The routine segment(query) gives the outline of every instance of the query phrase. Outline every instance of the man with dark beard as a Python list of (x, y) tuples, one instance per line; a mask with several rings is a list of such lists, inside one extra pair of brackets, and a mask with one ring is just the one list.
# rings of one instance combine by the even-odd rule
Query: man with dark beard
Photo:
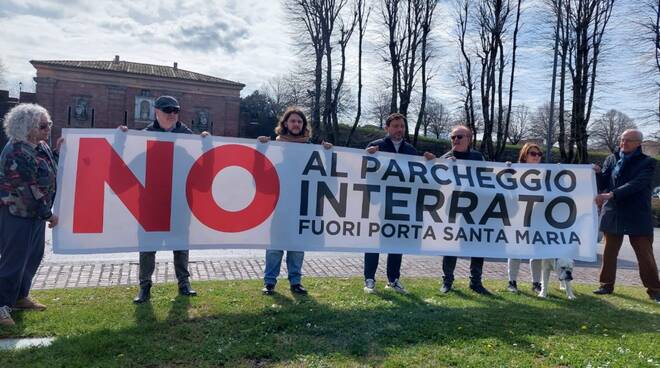
[[(277, 134), (276, 141), (281, 142), (306, 143), (310, 143), (311, 129), (304, 114), (300, 109), (293, 107), (289, 107), (284, 113), (279, 122), (275, 132)], [(274, 291), (280, 271), (284, 250), (268, 249), (266, 253), (264, 277), (264, 286), (261, 292), (266, 295), (273, 295)], [(307, 294), (308, 290), (301, 285), (302, 268), (304, 257), (304, 251), (287, 251), (286, 261), (291, 292), (295, 294)], [(257, 138), (261, 143), (266, 143), (271, 139), (266, 136), (261, 136)], [(332, 144), (323, 142), (324, 148), (328, 149), (332, 147)]]

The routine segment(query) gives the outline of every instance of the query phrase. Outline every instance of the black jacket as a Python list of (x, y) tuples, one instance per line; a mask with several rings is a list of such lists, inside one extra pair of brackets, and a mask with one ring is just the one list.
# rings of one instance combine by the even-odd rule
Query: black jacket
[[(193, 132), (183, 123), (179, 121), (176, 121), (174, 129), (170, 132), (175, 133), (193, 134)], [(145, 131), (150, 131), (165, 132), (165, 131), (160, 125), (157, 120), (153, 120), (155, 121), (153, 122), (143, 129)]]
[(653, 235), (653, 220), (651, 206), (652, 183), (656, 165), (656, 160), (640, 152), (629, 160), (621, 169), (618, 177), (615, 182), (612, 174), (615, 166), (620, 157), (619, 151), (606, 158), (601, 173), (596, 175), (599, 192), (604, 191), (613, 192), (614, 197), (606, 202), (602, 209), (600, 225), (600, 230), (606, 233), (621, 235)]
[(484, 161), (484, 157), (481, 153), (477, 151), (469, 150), (466, 152), (459, 152), (455, 151), (451, 150), (453, 151), (448, 151), (448, 152), (441, 156), (441, 158), (448, 159), (446, 158), (454, 157), (457, 159), (463, 160), (467, 160)]
[(370, 142), (366, 147), (378, 146), (380, 151), (384, 152), (397, 153), (412, 155), (418, 155), (418, 153), (414, 146), (404, 141), (403, 140), (401, 144), (398, 152), (397, 152), (394, 144), (389, 136)]

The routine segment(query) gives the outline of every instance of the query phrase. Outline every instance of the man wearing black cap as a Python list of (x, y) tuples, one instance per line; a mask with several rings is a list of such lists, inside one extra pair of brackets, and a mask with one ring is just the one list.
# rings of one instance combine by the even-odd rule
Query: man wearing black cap
[[(161, 96), (156, 99), (154, 104), (156, 119), (143, 130), (147, 131), (166, 132), (189, 134), (194, 134), (186, 125), (178, 120), (180, 108), (178, 101), (174, 97), (168, 96)], [(144, 303), (150, 299), (150, 291), (152, 284), (152, 275), (155, 269), (155, 251), (150, 251), (146, 252), (140, 252), (139, 261), (139, 275), (140, 289), (133, 301), (137, 304)], [(178, 282), (179, 294), (185, 296), (196, 296), (197, 292), (191, 288), (189, 280), (190, 274), (188, 270), (188, 262), (189, 254), (188, 250), (173, 250), (175, 272)], [(120, 126), (122, 132), (129, 129), (125, 126)], [(208, 135), (208, 132), (203, 132), (202, 136)]]

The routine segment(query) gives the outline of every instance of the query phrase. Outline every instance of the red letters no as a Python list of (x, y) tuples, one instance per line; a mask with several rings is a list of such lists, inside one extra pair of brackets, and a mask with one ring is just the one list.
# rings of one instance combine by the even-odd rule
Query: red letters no
[[(229, 144), (214, 148), (204, 153), (193, 165), (188, 175), (186, 183), (186, 194), (189, 206), (192, 212), (198, 220), (210, 228), (224, 232), (240, 232), (248, 230), (257, 226), (266, 220), (273, 212), (278, 202), (280, 188), (278, 175), (276, 169), (268, 158), (254, 149), (241, 145)], [(254, 179), (256, 192), (254, 198), (247, 207), (239, 211), (228, 211), (218, 206), (212, 194), (212, 183), (217, 174), (223, 169), (232, 166), (241, 167), (251, 173)], [(241, 191), (237, 186), (232, 188), (222, 188), (222, 190)]]
[(118, 154), (113, 149), (105, 138), (80, 138), (79, 147), (74, 205), (73, 233), (103, 233), (104, 193), (104, 184), (106, 183), (146, 231), (170, 231), (170, 224), (174, 142), (147, 141), (146, 158), (146, 171), (144, 187)]

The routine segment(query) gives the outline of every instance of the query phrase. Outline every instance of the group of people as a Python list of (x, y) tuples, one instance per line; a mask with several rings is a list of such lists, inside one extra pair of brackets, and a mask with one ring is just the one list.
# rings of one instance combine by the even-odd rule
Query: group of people
[[(64, 141), (58, 140), (53, 151), (47, 143), (53, 123), (47, 110), (37, 104), (21, 104), (8, 111), (3, 123), (8, 142), (0, 154), (0, 326), (11, 326), (15, 324), (10, 314), (12, 310), (44, 311), (47, 307), (29, 296), (30, 286), (44, 255), (46, 223), (51, 228), (58, 225), (58, 216), (51, 211), (56, 191), (57, 164), (59, 149)], [(652, 246), (653, 238), (653, 224), (651, 208), (651, 189), (656, 162), (641, 151), (642, 132), (632, 129), (624, 132), (621, 138), (619, 151), (609, 156), (601, 167), (594, 164), (599, 192), (595, 200), (601, 210), (600, 228), (605, 238), (605, 248), (600, 275), (601, 286), (594, 294), (611, 294), (614, 290), (617, 257), (624, 235), (628, 235), (638, 260), (640, 276), (650, 298), (660, 303), (660, 283)], [(418, 151), (404, 139), (406, 117), (394, 112), (385, 121), (385, 137), (369, 143), (366, 150), (371, 155), (380, 151), (408, 155), (418, 155)], [(194, 134), (189, 128), (179, 120), (180, 105), (173, 96), (161, 96), (154, 101), (156, 119), (143, 130), (149, 131)], [(302, 110), (292, 107), (285, 111), (275, 130), (277, 142), (310, 143), (311, 128)], [(452, 148), (439, 159), (483, 161), (483, 154), (471, 149), (472, 132), (468, 127), (460, 125), (453, 128), (450, 136)], [(139, 252), (139, 291), (133, 302), (142, 304), (150, 299), (156, 252)], [(269, 295), (274, 293), (284, 254), (284, 250), (266, 250), (263, 293)], [(179, 295), (196, 297), (197, 293), (191, 286), (187, 250), (173, 251)], [(309, 292), (302, 284), (303, 251), (286, 251), (286, 260), (291, 293), (302, 294)], [(408, 293), (400, 281), (402, 254), (387, 254), (387, 288), (400, 293)], [(365, 253), (364, 258), (364, 292), (375, 292), (379, 253)], [(472, 257), (470, 261), (470, 289), (479, 294), (491, 295), (482, 282), (484, 258)], [(452, 291), (457, 257), (445, 256), (442, 261), (442, 294)], [(519, 155), (518, 163), (537, 164), (542, 161), (543, 151), (538, 145), (529, 143), (523, 146)], [(517, 278), (521, 260), (508, 259), (509, 291), (518, 292)], [(541, 290), (541, 260), (530, 260), (533, 291)], [(438, 159), (434, 154), (425, 151), (423, 155), (428, 161)], [(257, 139), (263, 145), (271, 138), (263, 136)], [(331, 149), (333, 144), (322, 142), (324, 149)], [(127, 131), (128, 127), (120, 126), (121, 131)]]
[[(641, 278), (650, 298), (660, 303), (660, 283), (652, 247), (653, 235), (653, 226), (651, 206), (651, 190), (656, 160), (642, 153), (641, 148), (643, 137), (640, 131), (632, 129), (624, 132), (621, 138), (620, 150), (607, 158), (602, 169), (598, 165), (594, 165), (600, 194), (594, 199), (602, 210), (600, 230), (605, 233), (605, 249), (600, 276), (601, 287), (593, 292), (597, 294), (609, 294), (613, 292), (618, 254), (624, 235), (628, 235), (638, 260)], [(419, 155), (415, 147), (404, 140), (406, 118), (403, 114), (393, 113), (387, 117), (384, 128), (386, 136), (368, 144), (366, 150), (370, 154), (375, 154), (379, 151), (407, 155)], [(283, 114), (276, 129), (276, 141), (310, 143), (311, 131), (304, 113), (298, 109), (290, 108)], [(481, 153), (472, 149), (472, 131), (466, 126), (460, 125), (453, 128), (450, 135), (452, 149), (439, 158), (483, 161), (484, 157)], [(284, 250), (267, 250), (263, 294), (273, 295), (279, 274)], [(300, 294), (308, 293), (301, 283), (301, 271), (305, 252), (287, 251), (287, 267), (291, 291)], [(402, 259), (402, 254), (388, 254), (386, 266), (387, 283), (384, 287), (400, 293), (408, 293), (400, 280)], [(379, 261), (379, 253), (365, 253), (364, 258), (364, 292), (374, 293), (376, 285), (376, 273)], [(479, 294), (490, 295), (490, 291), (484, 287), (482, 280), (484, 257), (470, 257), (470, 289)], [(439, 292), (447, 293), (453, 290), (457, 257), (445, 256), (442, 261), (442, 285)], [(525, 143), (519, 152), (518, 163), (541, 164), (544, 153), (540, 146), (533, 143)], [(507, 259), (509, 281), (507, 290), (518, 293), (517, 279), (521, 263), (521, 259)], [(529, 260), (532, 277), (531, 290), (537, 293), (541, 292), (542, 259)], [(422, 154), (428, 160), (436, 160), (436, 156), (428, 151)], [(262, 143), (268, 142), (270, 138), (263, 136), (257, 139)], [(327, 149), (332, 146), (324, 142), (323, 146)]]

